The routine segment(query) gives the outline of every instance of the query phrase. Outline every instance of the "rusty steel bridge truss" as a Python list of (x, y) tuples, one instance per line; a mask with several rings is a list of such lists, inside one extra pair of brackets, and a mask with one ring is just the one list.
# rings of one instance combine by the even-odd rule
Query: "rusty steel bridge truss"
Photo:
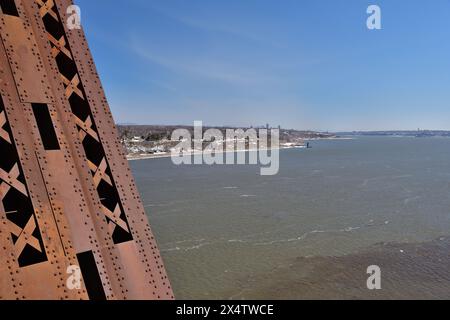
[[(79, 29), (69, 30), (66, 24), (68, 17), (67, 8), (73, 4), (70, 0), (0, 0), (0, 225), (0, 299), (173, 299), (173, 293), (159, 252), (131, 173), (83, 32)], [(79, 270), (81, 287), (68, 285), (70, 270)]]

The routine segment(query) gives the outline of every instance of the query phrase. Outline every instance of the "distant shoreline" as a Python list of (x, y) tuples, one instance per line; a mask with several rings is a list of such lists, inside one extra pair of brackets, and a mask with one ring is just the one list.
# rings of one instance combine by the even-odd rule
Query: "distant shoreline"
[[(127, 155), (126, 157), (128, 161), (145, 160), (149, 159), (168, 158), (172, 156), (171, 152), (167, 152), (165, 153), (149, 154)], [(333, 137), (331, 138), (319, 138), (305, 139), (305, 141), (331, 140), (351, 140), (355, 138), (349, 137)], [(247, 152), (258, 151), (258, 149), (250, 149), (246, 150), (241, 150), (225, 151), (217, 152), (217, 154), (220, 154), (234, 152)], [(288, 146), (284, 147), (280, 147), (275, 149), (281, 150), (286, 149), (306, 149), (306, 147), (292, 146)], [(191, 152), (191, 156), (202, 154), (203, 153), (196, 151), (198, 152)], [(274, 148), (269, 148), (266, 150), (273, 150)]]
[[(159, 158), (167, 158), (172, 156), (171, 152), (166, 152), (168, 153), (160, 154), (146, 154), (134, 156), (127, 156), (127, 160), (131, 161), (138, 160), (152, 159)], [(246, 150), (242, 150), (224, 151), (216, 152), (217, 154), (221, 154), (235, 152), (251, 152), (258, 151), (258, 149), (250, 149)], [(265, 150), (270, 150), (279, 149), (277, 150), (286, 149), (306, 149), (306, 147), (305, 147), (291, 146), (293, 147), (288, 147), (274, 148), (262, 149)], [(193, 156), (202, 154), (202, 152), (195, 151), (197, 152), (193, 152), (188, 156)]]

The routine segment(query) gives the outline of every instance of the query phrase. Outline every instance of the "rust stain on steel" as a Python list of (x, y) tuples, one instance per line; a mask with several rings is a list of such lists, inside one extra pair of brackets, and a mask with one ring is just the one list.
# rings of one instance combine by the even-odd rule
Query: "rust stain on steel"
[(67, 30), (67, 8), (74, 3), (70, 0), (0, 0), (0, 269), (0, 299), (174, 299), (173, 294), (163, 263), (117, 134), (116, 128), (87, 44), (83, 30)]

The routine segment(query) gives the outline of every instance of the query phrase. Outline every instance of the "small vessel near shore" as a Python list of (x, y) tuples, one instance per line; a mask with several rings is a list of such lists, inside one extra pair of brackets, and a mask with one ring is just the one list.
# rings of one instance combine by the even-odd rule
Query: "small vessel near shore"
[(312, 148), (312, 145), (311, 147), (310, 142), (301, 142), (303, 143), (298, 142), (296, 143), (290, 142), (280, 145), (283, 147), (288, 148), (306, 149)]

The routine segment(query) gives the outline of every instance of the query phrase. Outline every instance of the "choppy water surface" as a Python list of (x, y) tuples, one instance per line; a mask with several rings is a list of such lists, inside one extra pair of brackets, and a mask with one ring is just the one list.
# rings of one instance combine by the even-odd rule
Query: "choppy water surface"
[[(312, 149), (290, 149), (280, 151), (280, 173), (274, 176), (260, 176), (258, 166), (174, 166), (169, 158), (132, 161), (131, 165), (156, 237), (177, 298), (195, 299), (224, 298), (242, 299), (265, 298), (450, 298), (450, 138), (414, 138), (372, 137), (349, 140), (315, 141)], [(369, 291), (366, 287), (366, 267), (374, 263), (382, 268), (382, 291)]]

